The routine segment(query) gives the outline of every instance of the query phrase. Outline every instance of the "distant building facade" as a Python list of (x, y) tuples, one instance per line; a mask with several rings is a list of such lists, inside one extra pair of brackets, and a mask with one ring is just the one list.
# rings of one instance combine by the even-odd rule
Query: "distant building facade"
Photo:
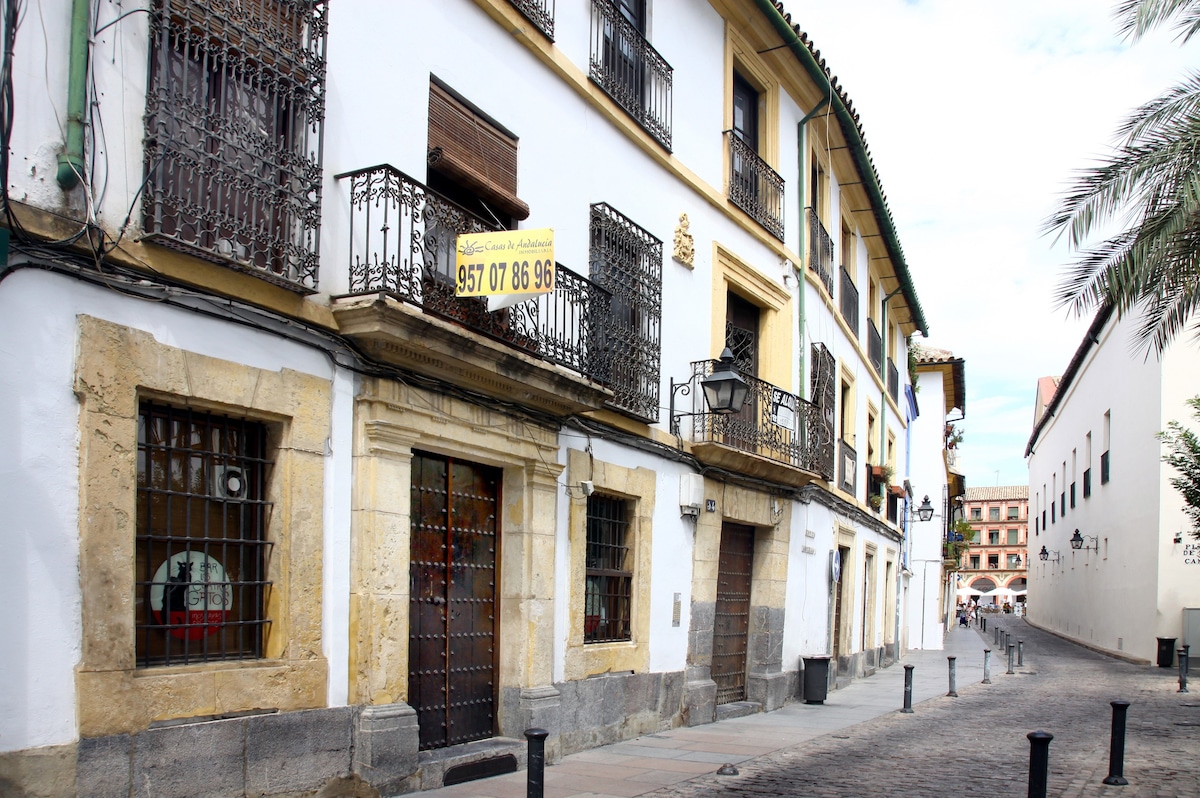
[(968, 550), (961, 555), (959, 587), (985, 594), (1000, 591), (992, 596), (984, 596), (979, 600), (985, 604), (1022, 603), (1025, 598), (1026, 582), (1029, 490), (1027, 485), (966, 488), (964, 514), (974, 533)]

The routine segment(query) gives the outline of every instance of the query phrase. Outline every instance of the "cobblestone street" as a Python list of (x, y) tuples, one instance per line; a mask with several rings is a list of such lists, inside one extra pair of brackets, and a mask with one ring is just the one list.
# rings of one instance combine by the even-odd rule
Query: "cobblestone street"
[[(1040, 729), (1055, 735), (1049, 750), (1049, 796), (1200, 796), (1200, 684), (1190, 694), (1178, 694), (1178, 669), (1138, 667), (1105, 657), (1039, 631), (1010, 616), (993, 616), (999, 625), (1024, 641), (1024, 666), (1005, 676), (1006, 659), (998, 657), (993, 661), (991, 685), (959, 678), (958, 698), (940, 697), (918, 704), (914, 714), (893, 713), (739, 764), (739, 776), (707, 775), (647, 794), (660, 798), (695, 798), (712, 795), (864, 796), (869, 795), (1002, 797), (1027, 795), (1029, 749), (1026, 733)], [(1128, 786), (1106, 786), (1101, 783), (1107, 774), (1113, 700), (1129, 700), (1124, 773)], [(992, 644), (994, 622), (980, 639), (981, 647)]]

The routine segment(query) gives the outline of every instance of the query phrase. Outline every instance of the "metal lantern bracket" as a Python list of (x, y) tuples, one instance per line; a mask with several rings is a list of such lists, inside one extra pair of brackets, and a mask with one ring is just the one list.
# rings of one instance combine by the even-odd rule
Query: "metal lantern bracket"
[[(703, 378), (700, 382), (708, 412), (720, 415), (730, 415), (740, 412), (748, 394), (749, 387), (745, 380), (737, 373), (733, 353), (727, 346), (723, 351), (714, 369), (713, 373)], [(675, 398), (677, 394), (690, 395), (696, 374), (687, 380), (678, 384), (671, 378), (670, 383), (669, 414), (671, 434), (680, 436), (679, 419), (685, 416), (703, 415), (704, 411), (697, 412), (675, 411)]]
[[(1073, 550), (1087, 550), (1098, 551), (1098, 536), (1082, 535), (1077, 527), (1069, 541)], [(1085, 541), (1090, 539), (1091, 543), (1089, 546)]]

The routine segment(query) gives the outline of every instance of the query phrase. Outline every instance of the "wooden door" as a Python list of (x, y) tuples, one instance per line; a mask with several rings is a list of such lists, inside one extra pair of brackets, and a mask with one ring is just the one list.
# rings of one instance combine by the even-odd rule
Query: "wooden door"
[(754, 542), (754, 531), (753, 527), (726, 522), (722, 526), (718, 570), (718, 578), (715, 613), (711, 675), (717, 686), (716, 704), (722, 704), (745, 700), (751, 582)]
[(418, 713), (420, 749), (438, 748), (492, 737), (495, 725), (497, 653), (496, 634), (497, 559), (499, 539), (500, 473), (497, 469), (435, 455), (414, 453), (412, 468), (410, 596), (409, 700)]

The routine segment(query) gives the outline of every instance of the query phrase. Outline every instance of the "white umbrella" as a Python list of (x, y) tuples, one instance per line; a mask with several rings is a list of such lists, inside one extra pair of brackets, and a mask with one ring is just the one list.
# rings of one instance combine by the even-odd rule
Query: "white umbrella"
[(956, 590), (956, 596), (960, 598), (974, 597), (982, 595), (981, 591), (967, 587), (963, 587)]
[(1018, 594), (1009, 588), (999, 587), (982, 594), (986, 597), (1007, 598), (1011, 598)]

